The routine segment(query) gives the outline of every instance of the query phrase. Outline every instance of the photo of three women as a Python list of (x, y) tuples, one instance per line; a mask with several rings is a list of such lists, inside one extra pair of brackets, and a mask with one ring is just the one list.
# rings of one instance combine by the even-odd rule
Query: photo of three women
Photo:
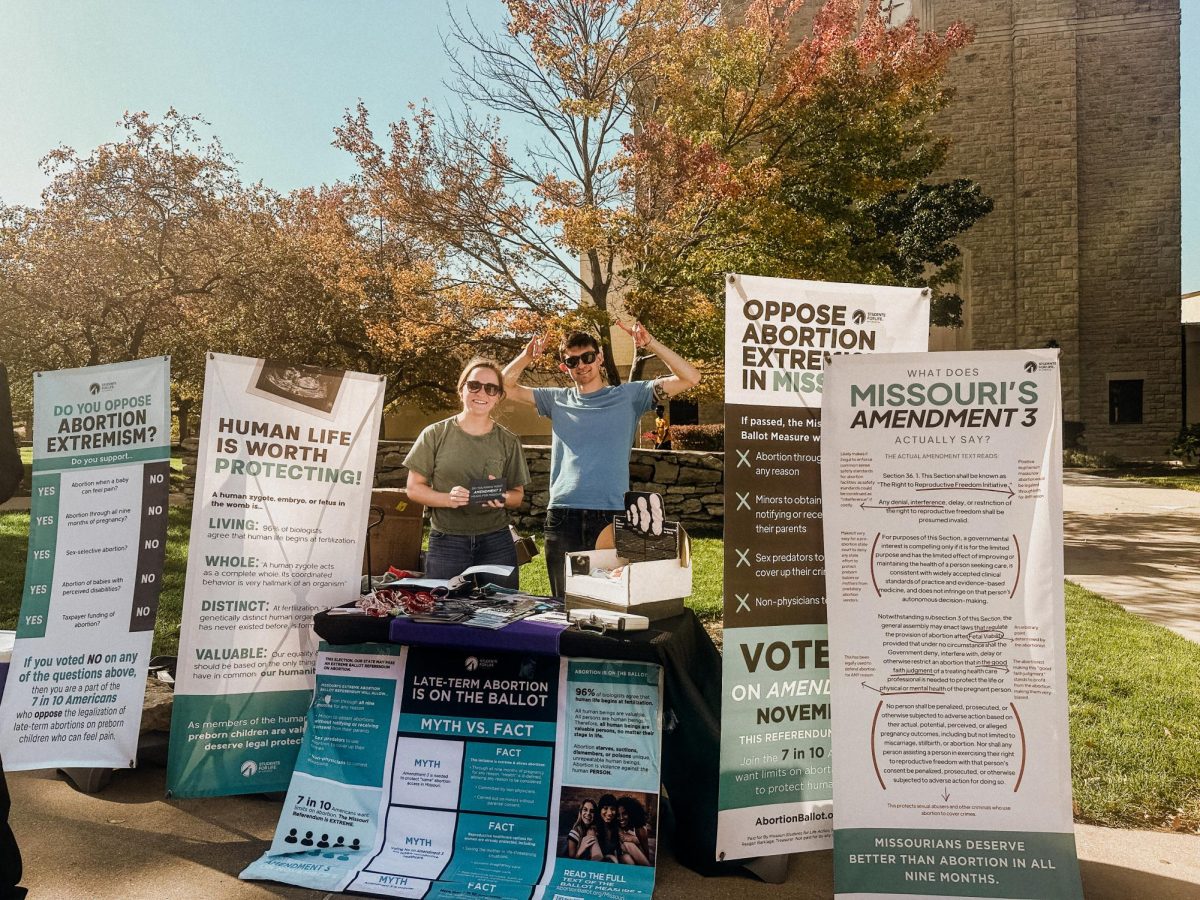
[[(565, 789), (561, 809), (560, 824), (575, 818), (570, 828), (560, 839), (558, 856), (580, 860), (646, 866), (653, 865), (654, 851), (649, 825), (650, 815), (642, 800), (627, 794), (618, 798), (609, 792), (596, 798), (589, 796), (587, 791)], [(573, 800), (569, 793), (579, 795), (582, 799)]]

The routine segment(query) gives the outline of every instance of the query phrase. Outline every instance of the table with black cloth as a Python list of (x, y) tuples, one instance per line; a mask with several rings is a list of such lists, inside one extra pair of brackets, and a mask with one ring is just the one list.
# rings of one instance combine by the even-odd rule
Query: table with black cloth
[[(709, 636), (691, 609), (681, 615), (657, 621), (647, 631), (599, 633), (570, 627), (557, 636), (558, 652), (560, 656), (634, 661), (658, 664), (664, 669), (664, 697), (661, 777), (674, 819), (674, 849), (679, 862), (702, 874), (722, 874), (734, 870), (736, 864), (715, 862), (720, 744), (721, 657)], [(313, 618), (317, 635), (333, 645), (393, 640), (389, 620), (321, 613)], [(421, 640), (422, 644), (472, 645), (482, 643), (488, 649), (503, 649), (506, 631), (520, 624), (494, 631), (457, 625), (409, 625), (409, 633), (426, 633), (439, 640)]]

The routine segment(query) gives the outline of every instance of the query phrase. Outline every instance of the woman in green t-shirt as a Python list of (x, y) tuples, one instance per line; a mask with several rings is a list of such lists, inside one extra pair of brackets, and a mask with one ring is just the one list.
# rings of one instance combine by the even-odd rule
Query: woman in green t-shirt
[[(476, 357), (463, 369), (457, 384), (463, 411), (452, 417), (430, 425), (421, 432), (403, 463), (408, 468), (407, 491), (412, 499), (430, 508), (432, 524), (424, 572), (430, 578), (450, 578), (475, 565), (506, 565), (515, 567), (512, 577), (487, 576), (484, 580), (517, 588), (516, 554), (505, 510), (520, 507), (529, 475), (519, 439), (490, 416), (495, 406), (504, 395), (502, 370), (495, 361)], [(471, 504), (471, 484), (502, 479), (503, 495)]]

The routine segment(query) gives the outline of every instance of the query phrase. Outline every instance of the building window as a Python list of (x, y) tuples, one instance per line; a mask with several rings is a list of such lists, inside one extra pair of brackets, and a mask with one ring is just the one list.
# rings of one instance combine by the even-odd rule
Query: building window
[(1109, 423), (1113, 425), (1141, 424), (1143, 420), (1143, 380), (1139, 379), (1109, 380)]
[(931, 12), (931, 0), (881, 0), (880, 13), (890, 27), (896, 27), (903, 24), (911, 17), (916, 17), (924, 30), (930, 28), (932, 24), (930, 20)]

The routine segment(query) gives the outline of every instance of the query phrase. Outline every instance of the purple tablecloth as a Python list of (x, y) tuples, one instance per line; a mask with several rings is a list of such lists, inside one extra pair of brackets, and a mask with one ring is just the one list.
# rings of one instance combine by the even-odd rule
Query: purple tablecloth
[(566, 626), (559, 624), (522, 619), (495, 630), (453, 624), (445, 625), (414, 622), (404, 618), (397, 618), (391, 621), (388, 638), (391, 642), (419, 646), (428, 645), (560, 655), (559, 640)]

